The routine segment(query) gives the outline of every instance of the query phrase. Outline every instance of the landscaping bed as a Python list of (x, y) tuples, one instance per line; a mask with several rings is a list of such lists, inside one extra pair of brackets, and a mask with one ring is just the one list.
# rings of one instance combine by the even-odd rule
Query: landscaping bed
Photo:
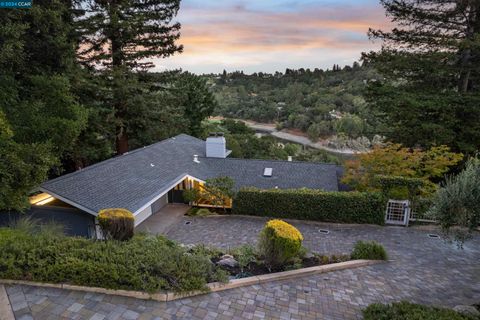
[(364, 260), (347, 265), (361, 265), (370, 262), (365, 260), (386, 260), (386, 254), (381, 246), (375, 243), (358, 243), (351, 255), (331, 256), (308, 254), (302, 245), (303, 237), (296, 228), (280, 220), (270, 220), (259, 235), (259, 245), (255, 247), (246, 245), (223, 252), (218, 249), (201, 245), (185, 246), (160, 236), (137, 234), (130, 239), (121, 241), (111, 239), (104, 241), (64, 236), (56, 226), (51, 225), (43, 226), (22, 222), (12, 228), (0, 228), (0, 279), (78, 286), (153, 293), (171, 292), (181, 294), (196, 292), (207, 292), (213, 288), (234, 279), (249, 278), (253, 281), (262, 281), (257, 276), (304, 268), (300, 273), (321, 272), (331, 268), (309, 268), (355, 259)]
[[(233, 266), (223, 265), (218, 265), (218, 267), (228, 272), (229, 276), (236, 279), (279, 272), (312, 267), (347, 261), (351, 260), (350, 255), (329, 256), (315, 255), (314, 256), (306, 257), (300, 259), (294, 263), (290, 263), (280, 268), (270, 269), (260, 261), (255, 261), (249, 262), (246, 266), (242, 267), (238, 265)], [(232, 256), (228, 254), (220, 254), (210, 260), (215, 264), (218, 264), (222, 259), (220, 258), (227, 256)]]

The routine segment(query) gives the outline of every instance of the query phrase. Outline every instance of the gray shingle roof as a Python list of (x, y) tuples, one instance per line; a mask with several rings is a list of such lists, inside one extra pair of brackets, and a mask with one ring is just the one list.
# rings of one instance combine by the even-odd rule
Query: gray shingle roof
[[(338, 166), (327, 164), (289, 161), (237, 159), (231, 158), (222, 159), (205, 157), (205, 141), (186, 135), (182, 134), (177, 136), (102, 162), (88, 167), (82, 170), (45, 182), (41, 187), (45, 191), (70, 201), (85, 210), (95, 213), (102, 209), (110, 207), (123, 207), (135, 212), (148, 202), (171, 187), (173, 183), (187, 174), (196, 178), (203, 180), (220, 176), (230, 176), (235, 180), (236, 188), (251, 186), (262, 188), (278, 188), (282, 189), (303, 187), (331, 191), (338, 191), (337, 172)], [(263, 172), (266, 167), (273, 168), (273, 177), (263, 177)], [(199, 155), (200, 164), (193, 162), (193, 154)]]

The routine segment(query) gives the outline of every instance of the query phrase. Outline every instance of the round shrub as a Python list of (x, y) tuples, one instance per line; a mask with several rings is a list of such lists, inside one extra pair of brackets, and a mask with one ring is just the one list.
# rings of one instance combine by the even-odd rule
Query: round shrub
[(120, 208), (107, 208), (109, 209), (104, 209), (99, 212), (98, 217), (99, 224), (106, 239), (113, 239), (122, 241), (132, 239), (134, 232), (134, 216), (129, 210)]
[(388, 258), (386, 251), (382, 245), (374, 241), (366, 242), (368, 241), (358, 241), (355, 245), (353, 250), (351, 254), (351, 259), (356, 259), (379, 260), (387, 260)]
[(259, 241), (259, 251), (262, 257), (264, 258), (266, 266), (271, 269), (277, 269), (282, 267), (294, 258), (299, 256), (302, 246), (303, 236), (295, 227), (281, 220), (275, 219), (267, 222), (260, 234)]

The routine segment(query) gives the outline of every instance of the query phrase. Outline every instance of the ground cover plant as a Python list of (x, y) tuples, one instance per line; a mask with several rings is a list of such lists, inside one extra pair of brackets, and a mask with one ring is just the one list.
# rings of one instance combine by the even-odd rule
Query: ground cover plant
[(388, 256), (386, 251), (382, 245), (374, 241), (358, 241), (355, 245), (353, 250), (351, 254), (351, 259), (360, 259), (381, 260), (388, 260)]
[(388, 305), (376, 303), (369, 305), (363, 312), (364, 320), (444, 320), (465, 320), (474, 319), (474, 318), (456, 312), (452, 310), (427, 306), (405, 302), (397, 302), (399, 303), (387, 304)]
[(213, 265), (208, 256), (200, 252), (191, 251), (161, 236), (136, 235), (129, 241), (95, 241), (90, 239), (67, 237), (44, 227), (34, 229), (24, 228), (0, 228), (0, 278), (56, 283), (66, 283), (96, 287), (154, 292), (161, 290), (170, 290), (180, 292), (199, 290), (207, 290), (206, 283), (226, 280), (225, 272)]
[(206, 208), (192, 207), (187, 211), (185, 215), (188, 216), (194, 216), (203, 217), (207, 216), (216, 215), (216, 213), (211, 211), (210, 210)]

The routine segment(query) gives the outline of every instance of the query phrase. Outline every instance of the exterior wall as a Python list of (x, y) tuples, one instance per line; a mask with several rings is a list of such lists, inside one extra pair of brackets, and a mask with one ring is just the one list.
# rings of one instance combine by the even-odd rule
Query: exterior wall
[(135, 227), (137, 226), (141, 223), (146, 219), (157, 212), (168, 203), (168, 198), (167, 194), (165, 194), (149, 206), (135, 215)]
[(0, 226), (6, 226), (21, 218), (31, 218), (37, 220), (41, 223), (53, 222), (63, 226), (65, 234), (72, 236), (80, 236), (90, 238), (95, 238), (95, 216), (76, 208), (59, 207), (47, 206), (48, 205), (38, 206), (34, 205), (24, 213), (12, 212), (0, 212)]
[(152, 210), (151, 206), (149, 206), (142, 211), (138, 213), (135, 217), (135, 227), (137, 226), (147, 218), (152, 215)]
[(168, 194), (166, 194), (160, 198), (151, 205), (152, 213), (153, 214), (155, 214), (156, 213), (168, 203)]

